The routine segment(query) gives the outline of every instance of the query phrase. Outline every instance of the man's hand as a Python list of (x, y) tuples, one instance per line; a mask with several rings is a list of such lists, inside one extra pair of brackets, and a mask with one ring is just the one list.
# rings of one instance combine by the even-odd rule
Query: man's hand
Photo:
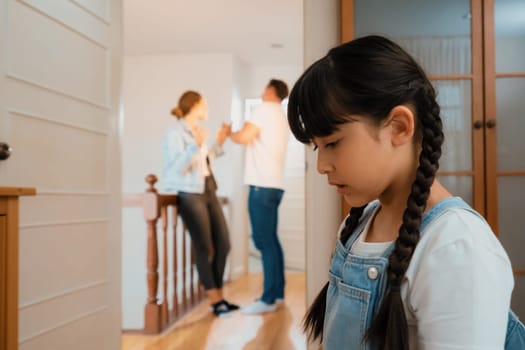
[(229, 124), (223, 123), (221, 127), (218, 131), (216, 135), (216, 144), (218, 144), (220, 146), (224, 143), (226, 139), (230, 136), (231, 132), (231, 124)]

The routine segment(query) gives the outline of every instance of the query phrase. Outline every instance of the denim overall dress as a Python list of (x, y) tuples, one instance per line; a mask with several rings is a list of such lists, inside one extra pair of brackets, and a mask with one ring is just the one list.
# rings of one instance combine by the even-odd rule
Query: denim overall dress
[[(370, 204), (365, 210), (356, 229), (344, 246), (338, 239), (329, 273), (329, 284), (326, 302), (326, 309), (323, 334), (324, 350), (330, 350), (349, 349), (378, 350), (378, 346), (370, 342), (364, 343), (363, 337), (378, 309), (386, 286), (386, 271), (388, 264), (388, 257), (394, 248), (393, 243), (380, 257), (361, 257), (350, 253), (350, 249), (363, 230), (379, 203), (378, 201)], [(424, 234), (425, 229), (432, 221), (451, 208), (463, 208), (483, 218), (458, 197), (453, 197), (441, 201), (424, 214), (420, 229), (421, 234)], [(525, 328), (513, 312), (509, 310), (509, 317), (505, 345), (505, 350), (520, 350), (525, 349)]]

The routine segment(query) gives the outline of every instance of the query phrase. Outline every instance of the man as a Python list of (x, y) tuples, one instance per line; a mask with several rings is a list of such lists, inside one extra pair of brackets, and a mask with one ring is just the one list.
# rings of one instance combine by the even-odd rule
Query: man
[(278, 220), (278, 208), (284, 193), (283, 187), (284, 165), (289, 135), (289, 130), (286, 118), (281, 103), (288, 95), (288, 87), (283, 81), (272, 79), (266, 87), (262, 95), (262, 104), (258, 106), (251, 117), (247, 120), (239, 131), (230, 133), (231, 140), (236, 143), (246, 145), (245, 184), (249, 186), (248, 207), (251, 225), (253, 241), (257, 249), (261, 252), (264, 280), (262, 296), (253, 303), (241, 309), (244, 314), (257, 314), (275, 311), (278, 305), (283, 302), (285, 281), (284, 272), (284, 258), (282, 248), (277, 234)]

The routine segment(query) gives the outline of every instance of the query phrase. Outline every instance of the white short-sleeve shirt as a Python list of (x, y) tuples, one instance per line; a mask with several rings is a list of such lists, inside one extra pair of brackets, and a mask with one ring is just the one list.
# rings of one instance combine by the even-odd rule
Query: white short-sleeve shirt
[(257, 107), (248, 121), (257, 127), (260, 131), (258, 136), (248, 144), (246, 149), (245, 172), (245, 184), (263, 187), (283, 189), (283, 185), (285, 157), (289, 138), (289, 129), (285, 114), (281, 104), (273, 102), (264, 102)]

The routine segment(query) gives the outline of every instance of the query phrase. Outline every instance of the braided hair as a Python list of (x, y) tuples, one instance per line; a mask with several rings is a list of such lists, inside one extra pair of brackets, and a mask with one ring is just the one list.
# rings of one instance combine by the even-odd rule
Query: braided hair
[[(444, 138), (439, 106), (436, 101), (436, 93), (425, 73), (415, 60), (397, 44), (384, 37), (373, 35), (360, 38), (331, 49), (328, 54), (309, 67), (297, 81), (291, 92), (288, 105), (288, 121), (293, 134), (301, 142), (310, 143), (314, 137), (325, 137), (338, 130), (340, 125), (352, 122), (351, 115), (359, 115), (379, 123), (385, 119), (393, 108), (399, 105), (406, 105), (415, 109), (415, 141), (420, 146), (419, 163), (407, 202), (399, 232), (389, 259), (386, 291), (378, 311), (365, 335), (365, 340), (371, 340), (385, 350), (408, 350), (408, 328), (400, 290), (403, 279), (420, 236), (419, 230), (422, 217), (438, 167)], [(303, 326), (311, 339), (322, 338), (328, 285), (327, 283), (307, 312)], [(353, 233), (365, 208), (366, 202), (364, 206), (352, 208), (340, 236), (341, 243), (345, 243)]]

